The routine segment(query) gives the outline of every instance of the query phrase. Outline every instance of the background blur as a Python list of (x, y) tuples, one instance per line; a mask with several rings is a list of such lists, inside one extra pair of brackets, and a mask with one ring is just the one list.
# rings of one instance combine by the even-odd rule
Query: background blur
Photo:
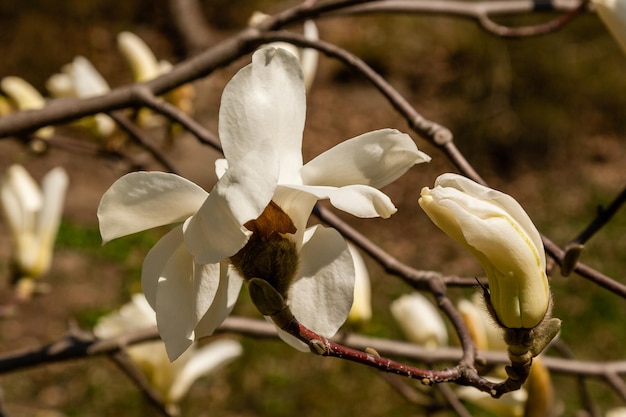
[[(461, 150), (491, 186), (513, 195), (526, 209), (540, 230), (563, 247), (594, 217), (598, 205), (608, 204), (626, 183), (626, 76), (626, 58), (595, 15), (582, 16), (557, 33), (531, 39), (505, 40), (487, 34), (470, 21), (433, 16), (385, 15), (322, 20), (318, 22), (321, 37), (359, 55), (390, 81), (425, 116), (451, 129)], [(38, 345), (61, 338), (71, 321), (89, 329), (98, 317), (128, 301), (130, 294), (140, 290), (139, 277), (142, 258), (164, 231), (142, 233), (101, 246), (95, 213), (101, 194), (126, 171), (124, 165), (55, 148), (42, 156), (34, 155), (14, 140), (0, 140), (0, 172), (13, 163), (22, 163), (38, 179), (53, 166), (65, 166), (71, 182), (52, 271), (44, 279), (52, 290), (20, 307), (16, 316), (0, 320), (0, 353)], [(301, 354), (281, 342), (240, 338), (246, 351), (240, 360), (195, 384), (183, 407), (183, 416), (406, 416), (420, 414), (371, 369), (338, 360)], [(17, 74), (45, 93), (45, 80), (77, 55), (87, 56), (113, 87), (131, 82), (131, 75), (115, 46), (115, 35), (126, 29), (136, 33), (152, 47), (158, 57), (177, 63), (186, 57), (165, 0), (112, 2), (105, 0), (24, 0), (0, 2), (0, 77)], [(0, 376), (7, 416), (133, 416), (154, 415), (138, 391), (106, 357), (57, 364)], [(398, 258), (419, 269), (434, 269), (450, 275), (479, 276), (483, 273), (474, 258), (435, 227), (418, 207), (417, 197), (422, 186), (431, 186), (440, 173), (455, 170), (442, 154), (414, 135), (419, 147), (433, 157), (431, 164), (415, 166), (407, 175), (385, 189), (400, 211), (389, 220), (344, 218)], [(304, 140), (305, 161), (343, 140), (385, 126), (408, 131), (406, 124), (368, 83), (334, 61), (321, 57), (318, 74), (308, 97), (308, 114)], [(622, 359), (626, 351), (626, 302), (576, 276), (564, 278), (552, 275), (556, 317), (563, 319), (562, 337), (578, 358), (590, 360)], [(626, 213), (624, 209), (588, 243), (582, 261), (623, 282), (626, 268)], [(215, 0), (201, 2), (216, 43), (243, 28), (253, 11), (277, 12), (296, 2)], [(375, 312), (373, 320), (356, 330), (372, 336), (403, 338), (388, 309), (389, 302), (411, 289), (367, 259), (372, 279)], [(220, 155), (198, 144), (192, 137), (181, 136), (168, 151), (184, 176), (210, 190), (215, 180), (213, 162)], [(250, 61), (249, 56), (197, 83), (196, 120), (216, 132), (220, 90), (236, 70)], [(567, 416), (579, 405), (574, 378), (553, 375), (560, 406)], [(10, 244), (4, 223), (0, 223), (0, 299), (8, 294)], [(603, 409), (620, 403), (607, 386), (592, 380), (592, 392)], [(547, 20), (550, 15), (497, 19), (512, 25)], [(236, 313), (258, 317), (243, 291)], [(74, 138), (94, 139), (75, 129), (58, 130)], [(451, 290), (454, 300), (470, 294), (469, 290)]]

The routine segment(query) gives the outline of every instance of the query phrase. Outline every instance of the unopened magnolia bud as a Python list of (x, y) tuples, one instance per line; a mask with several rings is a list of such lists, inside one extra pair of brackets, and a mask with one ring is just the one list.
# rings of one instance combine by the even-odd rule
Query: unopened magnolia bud
[(252, 278), (249, 282), (249, 291), (251, 299), (256, 307), (262, 315), (271, 316), (277, 314), (285, 308), (284, 298), (265, 280), (258, 278)]
[(545, 268), (546, 264), (544, 250), (540, 235), (523, 208), (510, 195), (488, 188), (460, 175), (448, 173), (437, 178), (434, 189), (423, 188), (421, 192), (420, 205), (435, 224), (450, 236), (465, 246), (480, 262), (487, 276), (489, 283), (489, 302), (498, 323), (507, 328), (533, 328), (543, 320), (549, 309), (551, 298)]
[(575, 268), (578, 261), (584, 249), (584, 244), (575, 243), (568, 245), (565, 249), (565, 253), (562, 260), (561, 269), (561, 275), (565, 277), (569, 276)]
[(298, 267), (298, 253), (295, 243), (289, 236), (296, 232), (295, 226), (287, 214), (274, 202), (270, 202), (261, 215), (255, 220), (246, 223), (245, 226), (253, 233), (246, 245), (236, 254), (230, 258), (232, 263), (246, 280), (251, 280), (255, 278), (259, 278), (269, 283), (281, 296), (285, 298), (289, 287)]

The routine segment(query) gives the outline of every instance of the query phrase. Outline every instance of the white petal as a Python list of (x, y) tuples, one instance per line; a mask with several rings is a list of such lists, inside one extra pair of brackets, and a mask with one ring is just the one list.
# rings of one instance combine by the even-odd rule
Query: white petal
[(42, 180), (43, 202), (42, 208), (39, 216), (38, 233), (42, 241), (42, 245), (46, 245), (52, 247), (58, 230), (63, 210), (64, 201), (69, 179), (64, 169), (60, 167), (56, 167), (47, 173)]
[(34, 233), (37, 213), (41, 208), (43, 200), (42, 193), (39, 187), (35, 181), (25, 169), (20, 165), (13, 165), (8, 169), (6, 174), (2, 181), (0, 192), (0, 197), (4, 213), (14, 236), (18, 236), (24, 233)]
[(360, 184), (369, 185), (375, 188), (380, 188), (394, 181), (415, 164), (430, 161), (430, 157), (419, 150), (411, 138), (407, 135), (393, 129), (383, 129), (364, 134), (341, 143), (318, 156), (304, 166), (301, 172), (304, 183), (309, 185), (332, 186), (340, 187), (345, 185)]
[(41, 94), (29, 83), (20, 77), (14, 76), (7, 76), (2, 79), (0, 86), (6, 95), (13, 100), (20, 110), (28, 110), (41, 108), (45, 106), (45, 100)]
[(358, 322), (362, 322), (370, 320), (372, 315), (371, 294), (371, 287), (369, 273), (363, 258), (356, 246), (348, 242), (348, 246), (354, 263), (355, 271), (355, 277), (354, 300), (349, 315), (349, 321)]
[(302, 73), (296, 58), (288, 52), (281, 49), (263, 48), (254, 53), (251, 64), (240, 70), (227, 85), (223, 92), (219, 116), (219, 133), (226, 158), (231, 166), (237, 164), (256, 143), (266, 146), (276, 146), (280, 153), (280, 168), (281, 182), (285, 182), (289, 179), (299, 178), (299, 171), (302, 165), (301, 145), (306, 111), (305, 92)]
[(89, 60), (81, 56), (76, 56), (73, 61), (71, 74), (75, 92), (78, 98), (86, 98), (104, 95), (110, 91), (110, 87), (102, 75), (97, 70)]
[[(304, 78), (305, 85), (307, 90), (311, 87), (317, 71), (319, 51), (313, 48), (302, 48), (301, 53), (300, 60)], [(315, 22), (311, 20), (306, 20), (303, 25), (303, 34), (307, 40), (319, 40), (319, 35)]]
[(167, 396), (167, 402), (176, 403), (180, 401), (188, 391), (192, 384), (199, 378), (210, 373), (234, 360), (243, 353), (243, 349), (240, 343), (233, 340), (223, 339), (219, 339), (193, 351), (193, 354), (185, 364), (183, 368), (175, 377)]
[(106, 191), (101, 200), (98, 210), (98, 216), (101, 234), (105, 243), (115, 238), (127, 235), (159, 226), (183, 221), (197, 211), (209, 194), (194, 183), (174, 174), (158, 172), (134, 172), (126, 175), (119, 179)]
[(205, 263), (215, 263), (233, 255), (245, 245), (251, 233), (243, 226), (247, 221), (255, 219), (261, 214), (270, 201), (276, 188), (277, 178), (277, 155), (273, 147), (263, 147), (251, 151), (241, 159), (237, 165), (232, 165), (219, 180), (202, 206), (185, 224), (185, 243), (198, 262)]
[(212, 335), (216, 328), (221, 325), (224, 320), (231, 312), (234, 307), (243, 284), (243, 280), (229, 262), (222, 262), (220, 265), (220, 270), (219, 287), (213, 301), (211, 306), (196, 326), (196, 338), (199, 338)]
[(193, 258), (183, 245), (182, 226), (178, 226), (162, 238), (149, 252), (144, 261), (142, 272), (142, 286), (147, 300), (156, 312), (157, 322), (161, 336), (165, 343), (171, 360), (177, 358), (190, 344), (194, 337), (194, 330), (197, 323), (210, 307), (218, 290), (219, 280), (219, 265), (206, 265), (194, 264)]
[(301, 190), (309, 193), (315, 196), (319, 199), (329, 199), (332, 205), (341, 210), (362, 218), (368, 218), (379, 217), (388, 218), (397, 211), (389, 197), (380, 191), (372, 187), (365, 185), (358, 185), (346, 186), (338, 188), (334, 187), (316, 186), (302, 186), (290, 185), (285, 187)]
[(626, 52), (626, 4), (621, 0), (591, 0), (595, 7), (600, 18), (608, 28), (614, 38), (618, 41), (624, 52)]
[(448, 336), (445, 324), (440, 313), (427, 298), (419, 293), (415, 292), (410, 294), (406, 294), (395, 300), (390, 304), (390, 309), (394, 318), (399, 325), (408, 340), (418, 345), (433, 349), (447, 345), (448, 340)]
[(272, 200), (290, 217), (296, 228), (296, 234), (294, 240), (299, 251), (302, 244), (306, 226), (311, 214), (313, 208), (317, 201), (317, 197), (307, 192), (288, 187), (278, 186)]
[(534, 224), (526, 212), (522, 207), (514, 198), (507, 194), (490, 188), (477, 183), (463, 176), (452, 173), (446, 173), (439, 176), (435, 182), (435, 186), (448, 187), (455, 188), (479, 200), (487, 200), (492, 202), (501, 208), (503, 214), (507, 213), (522, 227), (533, 243), (539, 249), (539, 253), (542, 268), (545, 268), (546, 263), (541, 236)]
[(161, 73), (160, 67), (152, 51), (142, 39), (133, 33), (129, 32), (120, 32), (117, 37), (118, 49), (127, 61), (133, 72), (136, 81), (146, 81), (158, 77)]
[(50, 76), (46, 83), (46, 88), (49, 92), (51, 96), (56, 97), (76, 97), (75, 89), (70, 75), (65, 73), (57, 73)]
[(308, 229), (305, 235), (305, 242), (300, 252), (301, 262), (299, 274), (288, 291), (287, 302), (293, 314), (304, 326), (325, 337), (332, 337), (347, 318), (353, 302), (354, 286), (354, 264), (346, 243), (340, 233), (331, 228), (326, 228), (318, 225)]

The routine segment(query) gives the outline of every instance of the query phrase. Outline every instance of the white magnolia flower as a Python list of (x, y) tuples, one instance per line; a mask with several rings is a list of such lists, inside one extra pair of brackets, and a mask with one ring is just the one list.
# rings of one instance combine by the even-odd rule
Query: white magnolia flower
[[(299, 60), (303, 73), (305, 86), (308, 91), (311, 86), (317, 71), (319, 54), (317, 50), (312, 48), (300, 48), (292, 44), (285, 42), (274, 42), (264, 46), (284, 49), (293, 54)], [(307, 40), (314, 41), (319, 39), (319, 34), (316, 23), (312, 20), (308, 20), (303, 23), (303, 35)], [(271, 16), (261, 12), (255, 11), (249, 20), (249, 25), (254, 26)]]
[(119, 50), (128, 63), (133, 73), (134, 79), (139, 82), (146, 81), (156, 78), (163, 73), (161, 64), (157, 59), (153, 52), (148, 46), (140, 37), (133, 33), (124, 31), (119, 33), (117, 37), (117, 44)]
[(421, 192), (420, 205), (435, 224), (450, 236), (468, 248), (481, 264), (489, 281), (490, 301), (500, 324), (508, 328), (534, 328), (543, 320), (550, 306), (550, 293), (545, 270), (546, 263), (544, 250), (540, 235), (529, 217), (517, 201), (507, 194), (488, 188), (460, 175), (449, 173), (438, 176), (433, 189), (423, 188)]
[(448, 336), (445, 324), (440, 313), (432, 304), (429, 300), (420, 293), (415, 292), (410, 294), (406, 294), (395, 300), (391, 304), (390, 309), (394, 318), (401, 328), (406, 338), (413, 343), (429, 348), (435, 348), (448, 345)]
[(477, 348), (481, 350), (497, 350), (506, 351), (507, 349), (502, 328), (497, 325), (489, 313), (483, 297), (480, 293), (475, 293), (470, 300), (465, 299), (461, 299), (458, 304), (458, 310), (464, 321)]
[[(165, 60), (158, 60), (154, 53), (146, 43), (138, 36), (131, 32), (124, 31), (119, 33), (117, 37), (117, 41), (118, 49), (127, 62), (133, 73), (133, 77), (136, 82), (143, 82), (151, 80), (171, 71), (173, 65)], [(195, 95), (195, 90), (191, 84), (185, 84), (165, 94), (165, 99), (184, 112), (190, 115), (193, 111), (193, 99)], [(163, 119), (147, 109), (141, 109), (139, 116), (140, 123), (145, 126), (156, 126), (163, 123)]]
[[(52, 96), (59, 98), (65, 97), (82, 98), (90, 98), (104, 95), (110, 92), (110, 87), (104, 78), (87, 58), (80, 56), (76, 56), (72, 62), (63, 66), (61, 73), (53, 74), (46, 83), (46, 87)], [(80, 123), (93, 130), (101, 137), (107, 137), (111, 135), (116, 127), (116, 123), (107, 114), (99, 113), (91, 117), (87, 117), (80, 120)]]
[[(14, 109), (19, 110), (33, 110), (45, 107), (46, 102), (43, 96), (29, 83), (20, 77), (14, 76), (8, 76), (3, 78), (0, 83), (0, 87), (10, 100)], [(37, 135), (43, 138), (51, 137), (54, 133), (54, 129), (51, 125), (37, 130)]]
[[(332, 336), (347, 317), (353, 298), (354, 267), (344, 240), (335, 230), (317, 226), (306, 229), (306, 224), (316, 200), (328, 198), (335, 207), (361, 217), (388, 217), (396, 211), (389, 198), (377, 189), (393, 181), (415, 164), (430, 159), (419, 151), (409, 136), (390, 129), (375, 131), (344, 142), (303, 165), (301, 147), (305, 115), (305, 92), (301, 71), (295, 58), (281, 49), (262, 49), (253, 55), (252, 63), (238, 72), (224, 90), (219, 116), (219, 131), (226, 159), (217, 163), (219, 180), (210, 194), (191, 182), (176, 175), (156, 172), (131, 173), (118, 180), (103, 196), (98, 213), (104, 241), (166, 224), (183, 222), (159, 241), (144, 261), (142, 280), (145, 295), (156, 312), (160, 332), (171, 358), (175, 358), (187, 348), (195, 338), (211, 334), (233, 308), (244, 279), (242, 267), (260, 268), (256, 261), (248, 265), (242, 258), (261, 259), (252, 254), (258, 250), (268, 262), (267, 268), (291, 267), (290, 276), (247, 276), (279, 281), (282, 293), (296, 318), (309, 328), (324, 336)], [(283, 262), (274, 261), (271, 251), (284, 249), (288, 252)], [(235, 265), (230, 261), (237, 254)]]
[[(218, 339), (201, 347), (196, 343), (175, 361), (170, 362), (162, 341), (154, 341), (138, 344), (128, 347), (127, 351), (131, 359), (141, 370), (149, 380), (152, 386), (158, 390), (170, 412), (177, 410), (177, 405), (183, 398), (197, 379), (210, 373), (232, 361), (242, 354), (242, 347), (237, 341), (226, 339)], [(128, 332), (151, 327), (156, 325), (156, 315), (142, 294), (134, 294), (131, 301), (123, 306), (119, 310), (101, 318), (94, 328), (94, 334), (100, 338), (113, 338)]]
[(21, 165), (13, 165), (7, 171), (0, 185), (0, 200), (15, 246), (14, 259), (19, 277), (35, 279), (47, 272), (51, 263), (53, 249), (63, 209), (63, 205), (69, 177), (61, 167), (54, 168), (43, 177), (41, 189), (27, 171)]
[(600, 18), (620, 45), (623, 51), (626, 52), (626, 3), (622, 0), (591, 0), (595, 7)]

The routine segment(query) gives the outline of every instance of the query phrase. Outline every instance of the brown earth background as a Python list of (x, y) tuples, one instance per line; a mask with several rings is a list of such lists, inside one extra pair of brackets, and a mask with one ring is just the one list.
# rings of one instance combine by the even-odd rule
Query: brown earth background
[[(518, 198), (542, 232), (563, 246), (593, 218), (598, 205), (608, 204), (625, 184), (626, 58), (594, 14), (580, 17), (558, 33), (522, 40), (505, 40), (487, 34), (470, 21), (442, 17), (389, 15), (320, 20), (320, 36), (359, 55), (390, 81), (423, 115), (452, 129), (459, 147), (489, 184)], [(44, 279), (51, 291), (18, 308), (17, 315), (0, 320), (0, 353), (34, 346), (60, 339), (73, 321), (88, 329), (99, 316), (122, 305), (139, 286), (141, 259), (163, 231), (151, 232), (119, 240), (101, 248), (95, 214), (100, 195), (129, 168), (126, 164), (53, 148), (43, 155), (34, 155), (16, 139), (0, 140), (0, 172), (13, 163), (23, 163), (38, 179), (53, 166), (62, 165), (69, 173), (71, 182), (53, 268)], [(342, 361), (300, 354), (279, 342), (241, 338), (246, 354), (231, 366), (197, 382), (183, 405), (183, 416), (400, 416), (421, 415), (372, 370)], [(131, 75), (115, 47), (115, 34), (127, 29), (141, 36), (160, 57), (175, 63), (185, 58), (165, 0), (113, 2), (102, 0), (0, 2), (0, 77), (18, 74), (43, 92), (45, 80), (77, 55), (87, 56), (114, 87), (131, 82)], [(142, 401), (141, 394), (106, 357), (43, 366), (0, 376), (7, 416), (139, 416), (155, 414)], [(440, 173), (455, 170), (442, 154), (413, 134), (419, 147), (433, 157), (431, 164), (414, 167), (406, 176), (384, 189), (400, 210), (389, 220), (359, 220), (342, 216), (390, 253), (414, 267), (469, 277), (483, 274), (471, 256), (436, 229), (418, 207), (417, 197), (422, 186), (430, 186)], [(344, 139), (385, 126), (408, 131), (406, 123), (370, 85), (337, 62), (321, 57), (318, 75), (309, 95), (304, 144), (305, 161)], [(626, 351), (626, 302), (576, 276), (565, 278), (552, 276), (556, 316), (565, 320), (561, 337), (579, 358), (593, 360), (621, 359)], [(623, 282), (626, 263), (626, 217), (623, 210), (589, 242), (582, 261)], [(293, 2), (215, 0), (201, 3), (216, 42), (243, 28), (253, 11), (277, 12)], [(369, 260), (376, 316), (360, 330), (372, 336), (402, 337), (388, 310), (389, 302), (410, 289)], [(215, 180), (213, 162), (219, 155), (184, 134), (166, 151), (184, 176), (210, 190)], [(220, 91), (234, 72), (248, 62), (249, 56), (196, 83), (196, 120), (216, 132)], [(579, 404), (574, 378), (553, 375), (560, 408), (569, 416)], [(10, 243), (5, 224), (0, 222), (0, 297), (8, 299)], [(593, 381), (590, 386), (601, 410), (620, 403), (618, 398), (604, 385)], [(72, 128), (58, 128), (62, 135), (94, 141), (88, 134)], [(548, 15), (500, 20), (519, 25), (548, 19)], [(235, 313), (258, 317), (244, 295)], [(454, 300), (469, 293), (465, 290), (451, 290)]]

